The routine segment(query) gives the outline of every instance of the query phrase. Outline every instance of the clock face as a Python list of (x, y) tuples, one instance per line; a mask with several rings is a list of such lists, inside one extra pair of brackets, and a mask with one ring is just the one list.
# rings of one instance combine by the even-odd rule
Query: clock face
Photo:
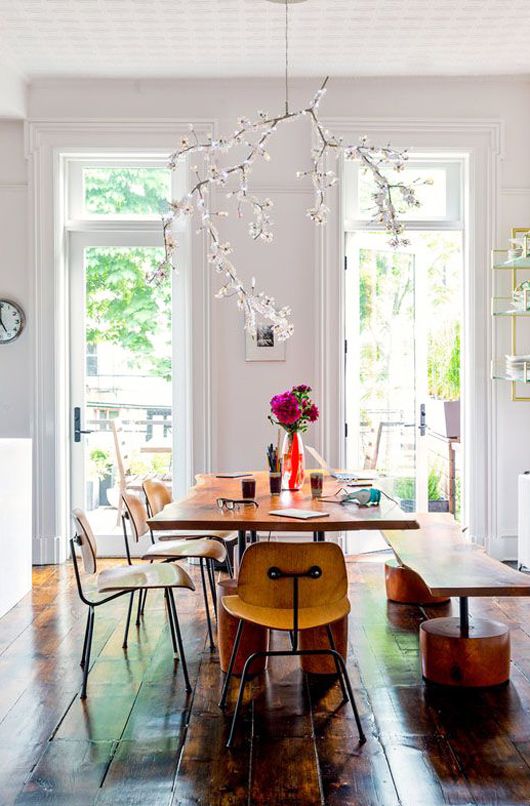
[(11, 342), (17, 338), (23, 330), (25, 323), (25, 316), (23, 310), (15, 303), (9, 300), (4, 299), (0, 299), (0, 344), (5, 344)]

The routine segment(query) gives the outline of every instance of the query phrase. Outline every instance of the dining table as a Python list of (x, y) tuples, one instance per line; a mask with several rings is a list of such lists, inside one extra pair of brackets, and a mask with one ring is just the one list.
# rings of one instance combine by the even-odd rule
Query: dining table
[[(397, 502), (383, 493), (377, 506), (360, 506), (351, 503), (346, 505), (340, 503), (341, 491), (352, 492), (355, 488), (349, 487), (329, 474), (324, 472), (322, 498), (312, 498), (309, 477), (300, 490), (283, 490), (278, 495), (271, 495), (269, 488), (269, 474), (265, 471), (255, 471), (236, 478), (210, 473), (198, 474), (194, 485), (182, 499), (169, 503), (157, 514), (149, 519), (148, 523), (154, 532), (179, 530), (222, 531), (238, 532), (238, 553), (240, 562), (248, 542), (256, 542), (258, 532), (273, 532), (310, 533), (315, 541), (325, 540), (326, 533), (360, 530), (376, 530), (419, 529), (419, 524), (413, 514), (404, 512)], [(242, 499), (242, 476), (253, 476), (256, 481), (256, 493), (254, 499), (256, 503), (238, 504), (232, 509), (218, 506), (218, 499)], [(288, 510), (314, 511), (315, 517), (305, 520), (294, 518), (282, 513)]]

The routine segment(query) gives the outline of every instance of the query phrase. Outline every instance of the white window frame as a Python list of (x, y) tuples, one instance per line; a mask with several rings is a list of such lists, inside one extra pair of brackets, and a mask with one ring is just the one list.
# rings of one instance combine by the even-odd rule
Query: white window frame
[[(462, 256), (463, 282), (466, 269), (465, 236), (465, 190), (464, 181), (467, 159), (465, 155), (456, 156), (452, 159), (436, 154), (415, 155), (407, 163), (413, 176), (415, 169), (445, 168), (446, 172), (446, 215), (430, 218), (406, 219), (406, 233), (423, 232), (456, 232), (462, 235)], [(366, 232), (384, 232), (384, 228), (365, 217), (357, 218), (348, 216), (348, 208), (358, 212), (358, 195), (359, 163), (345, 162), (344, 167), (344, 235)], [(357, 307), (358, 297), (358, 280), (355, 276), (355, 268), (349, 265), (344, 284), (344, 325), (346, 343), (354, 346), (358, 335), (358, 324), (353, 316), (346, 317), (346, 301), (351, 308), (352, 300)], [(415, 422), (419, 423), (419, 404), (427, 402), (427, 389), (425, 385), (427, 378), (427, 344), (416, 340), (415, 359), (416, 382), (420, 378), (424, 382), (415, 388)], [(420, 454), (416, 444), (416, 505), (419, 512), (428, 512), (427, 487), (428, 467), (425, 443), (420, 447), (424, 449)], [(346, 384), (346, 375), (355, 376), (359, 366), (359, 357), (354, 348), (346, 356), (344, 373), (345, 399), (345, 418), (359, 408), (352, 404), (352, 393)], [(347, 455), (359, 455), (358, 436), (354, 422), (346, 421), (348, 426), (345, 439)], [(420, 300), (425, 292), (426, 279), (418, 274), (415, 285), (415, 298)], [(416, 304), (415, 326), (420, 332), (425, 332), (421, 306)], [(463, 489), (463, 512), (466, 512), (465, 495), (467, 490)], [(462, 418), (466, 415), (462, 399)], [(461, 452), (465, 460), (465, 451)]]
[[(466, 155), (465, 202), (466, 236), (464, 246), (467, 268), (464, 283), (464, 315), (467, 325), (467, 342), (464, 346), (463, 396), (468, 411), (464, 418), (462, 438), (467, 450), (464, 485), (467, 492), (467, 512), (463, 515), (470, 536), (494, 554), (498, 553), (497, 463), (495, 423), (495, 398), (492, 392), (489, 371), (492, 349), (492, 335), (488, 325), (491, 288), (489, 253), (495, 242), (497, 220), (498, 178), (504, 133), (502, 121), (485, 119), (381, 118), (326, 118), (322, 123), (346, 142), (356, 143), (365, 134), (371, 142), (391, 142), (395, 148), (411, 148), (410, 154), (439, 153), (451, 157)], [(315, 373), (323, 411), (319, 432), (321, 449), (332, 464), (340, 467), (345, 461), (344, 362), (337, 357), (344, 354), (344, 200), (342, 194), (329, 193), (329, 225), (317, 230), (316, 245)], [(343, 165), (339, 163), (339, 176), (343, 176)]]
[[(29, 120), (25, 125), (26, 150), (29, 166), (32, 231), (31, 254), (32, 273), (29, 334), (34, 356), (33, 377), (34, 528), (33, 559), (35, 565), (62, 562), (67, 558), (67, 540), (71, 533), (69, 489), (69, 462), (71, 411), (68, 389), (68, 308), (67, 257), (68, 231), (65, 227), (67, 190), (65, 183), (65, 161), (97, 154), (103, 158), (130, 155), (167, 159), (179, 137), (189, 131), (189, 121), (172, 118), (156, 119), (141, 118), (132, 120), (114, 119)], [(198, 239), (192, 240), (189, 228), (181, 240), (176, 259), (189, 284), (189, 305), (181, 314), (186, 327), (185, 351), (188, 356), (187, 383), (179, 386), (188, 390), (188, 420), (193, 415), (193, 431), (188, 432), (190, 454), (188, 483), (193, 483), (193, 473), (210, 470), (212, 450), (212, 383), (210, 361), (210, 276), (205, 243)], [(214, 121), (196, 119), (192, 124), (201, 137), (213, 136), (215, 129)], [(86, 222), (86, 228), (99, 228), (100, 221)], [(157, 221), (148, 224), (156, 229)], [(119, 230), (120, 220), (113, 225)]]

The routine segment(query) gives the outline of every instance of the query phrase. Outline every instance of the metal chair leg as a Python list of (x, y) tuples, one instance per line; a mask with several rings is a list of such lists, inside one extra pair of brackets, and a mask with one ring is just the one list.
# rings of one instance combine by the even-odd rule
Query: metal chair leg
[(82, 687), (80, 695), (80, 699), (86, 699), (87, 695), (87, 681), (90, 664), (90, 658), (93, 634), (94, 618), (94, 611), (93, 607), (89, 607), (89, 615), (87, 627), (88, 629), (83, 671), (83, 678)]
[(176, 640), (175, 630), (173, 616), (169, 600), (168, 589), (164, 587), (164, 595), (166, 606), (171, 638), (174, 656), (178, 656), (178, 650)]
[[(334, 655), (334, 660), (342, 691), (343, 697), (343, 701), (346, 702), (348, 701), (348, 695), (343, 678), (341, 669), (336, 657)], [(337, 650), (332, 631), (329, 623), (326, 627), (327, 634), (331, 649), (337, 652)]]
[(244, 623), (243, 620), (239, 620), (228, 668), (224, 682), (220, 701), (219, 702), (219, 708), (223, 709), (225, 707), (228, 690), (231, 677), (240, 642)]
[(192, 689), (190, 682), (182, 639), (179, 622), (172, 589), (168, 587), (168, 595), (174, 623), (179, 652), (185, 683), (186, 691), (191, 693)]
[(206, 613), (210, 646), (210, 651), (213, 651), (215, 648), (212, 629), (207, 592), (206, 585), (204, 567), (204, 563), (202, 558), (199, 559), (200, 565), (201, 577), (203, 592)]
[(228, 573), (231, 579), (232, 577), (233, 579), (233, 568), (231, 560), (229, 554), (228, 548), (225, 542), (222, 543), (225, 547), (227, 553), (226, 554), (226, 560), (225, 560)]
[(141, 613), (143, 597), (143, 590), (139, 591), (138, 599), (137, 614), (135, 624), (136, 628), (140, 626)]
[(90, 608), (87, 615), (87, 620), (85, 630), (84, 640), (82, 654), (80, 663), (80, 667), (83, 669), (85, 665), (85, 657), (87, 645), (90, 617)]
[(240, 684), (238, 696), (235, 709), (233, 714), (229, 736), (226, 744), (226, 748), (230, 748), (233, 741), (237, 720), (243, 699), (245, 686), (247, 681), (247, 676), (250, 665), (259, 653), (254, 653), (247, 658), (244, 666)]
[(135, 591), (133, 591), (130, 596), (130, 598), (127, 615), (126, 622), (124, 637), (122, 648), (127, 648), (128, 642), (128, 635), (131, 616), (132, 609), (134, 600)]
[(207, 566), (210, 589), (213, 605), (215, 618), (217, 622), (217, 599), (215, 585), (215, 574), (213, 564), (213, 560), (206, 560)]
[(333, 655), (340, 664), (346, 685), (356, 722), (359, 734), (359, 739), (361, 744), (366, 743), (366, 738), (362, 728), (361, 722), (356, 703), (354, 697), (353, 692), (344, 660), (338, 651), (333, 650)]
[(141, 616), (143, 616), (144, 615), (145, 607), (148, 591), (148, 589), (145, 589), (144, 593), (142, 606), (141, 609)]

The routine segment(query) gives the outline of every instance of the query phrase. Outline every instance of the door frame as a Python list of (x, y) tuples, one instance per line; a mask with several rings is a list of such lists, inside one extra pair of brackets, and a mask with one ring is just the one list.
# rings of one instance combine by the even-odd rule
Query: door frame
[[(495, 401), (490, 380), (492, 341), (489, 312), (491, 289), (489, 255), (496, 239), (499, 165), (502, 157), (503, 121), (486, 119), (364, 118), (326, 118), (322, 123), (347, 142), (357, 142), (364, 135), (374, 142), (389, 141), (397, 148), (413, 147), (417, 152), (467, 156), (466, 174), (464, 255), (465, 263), (463, 316), (466, 333), (462, 343), (465, 358), (462, 381), (464, 408), (462, 419), (462, 437), (466, 447), (463, 475), (465, 506), (463, 521), (475, 541), (489, 549), (493, 547), (498, 530), (495, 492), (497, 475), (495, 422)], [(316, 236), (315, 309), (315, 370), (323, 413), (320, 430), (321, 450), (331, 464), (341, 466), (345, 459), (345, 376), (342, 358), (344, 347), (344, 271), (343, 201), (341, 193), (329, 193), (328, 204), (331, 210), (328, 227), (318, 228)], [(484, 337), (484, 323), (488, 323), (488, 337)], [(342, 165), (337, 168), (342, 178)]]
[[(32, 429), (34, 466), (33, 531), (33, 564), (51, 564), (63, 562), (68, 557), (68, 538), (71, 532), (69, 489), (70, 464), (69, 460), (71, 417), (68, 370), (69, 357), (68, 286), (67, 262), (65, 162), (69, 159), (93, 154), (140, 155), (167, 155), (173, 151), (178, 137), (189, 132), (189, 121), (174, 118), (148, 119), (92, 119), (30, 120), (25, 124), (25, 141), (28, 164), (31, 231), (30, 262), (32, 266), (29, 313), (32, 323), (31, 334), (33, 349), (33, 408)], [(189, 411), (193, 413), (194, 429), (190, 436), (190, 474), (211, 468), (211, 445), (210, 288), (210, 277), (205, 240), (197, 239), (193, 247), (188, 233), (182, 245), (189, 258), (187, 264), (193, 320), (190, 312), (187, 318), (189, 353)], [(193, 124), (200, 137), (215, 134), (215, 122), (198, 118)]]

